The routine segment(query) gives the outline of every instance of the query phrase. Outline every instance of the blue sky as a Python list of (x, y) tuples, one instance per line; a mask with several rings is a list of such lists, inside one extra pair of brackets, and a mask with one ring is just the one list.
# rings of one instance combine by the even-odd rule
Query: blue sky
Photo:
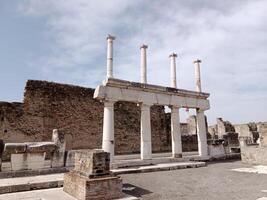
[[(154, 84), (169, 85), (169, 64), (168, 55), (173, 52), (178, 53), (177, 66), (178, 88), (194, 90), (194, 69), (192, 61), (198, 57), (203, 61), (201, 66), (203, 91), (210, 92), (211, 109), (207, 114), (210, 122), (214, 122), (217, 117), (222, 117), (235, 123), (240, 123), (252, 121), (266, 121), (267, 117), (267, 55), (267, 0), (247, 0), (212, 0), (171, 0), (167, 1), (161, 0), (156, 1), (150, 0), (143, 1), (139, 0), (100, 0), (96, 1), (90, 0), (14, 0), (10, 1), (0, 0), (0, 101), (22, 101), (24, 88), (27, 79), (37, 79), (94, 87), (104, 79), (105, 75), (106, 35), (110, 33), (116, 36), (114, 47), (114, 73), (115, 77), (139, 82), (139, 46), (143, 43), (148, 44), (148, 82)], [(187, 113), (181, 112), (182, 118), (186, 117)]]

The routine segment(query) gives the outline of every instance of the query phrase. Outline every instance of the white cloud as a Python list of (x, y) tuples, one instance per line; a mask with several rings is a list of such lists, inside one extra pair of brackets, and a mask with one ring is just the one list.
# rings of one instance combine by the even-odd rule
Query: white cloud
[(175, 50), (180, 56), (177, 61), (179, 84), (182, 88), (194, 89), (194, 72), (192, 60), (198, 58), (203, 59), (202, 70), (202, 81), (204, 90), (211, 93), (211, 109), (208, 113), (210, 121), (214, 121), (216, 117), (222, 116), (229, 120), (236, 122), (267, 120), (267, 113), (262, 111), (267, 105), (267, 69), (266, 65), (267, 61), (266, 53), (267, 49), (267, 2), (263, 0), (247, 1), (200, 1), (195, 0), (185, 1), (141, 1), (119, 0), (106, 1), (102, 0), (95, 1), (85, 0), (45, 0), (25, 0), (21, 6), (21, 10), (25, 15), (45, 17), (47, 24), (48, 33), (52, 39), (51, 44), (51, 53), (43, 57), (42, 61), (45, 78), (85, 85), (94, 86), (104, 78), (105, 72), (105, 38), (108, 32), (116, 35), (114, 68), (116, 77), (139, 81), (139, 44), (148, 43), (148, 61), (149, 79), (151, 83), (169, 85), (169, 64), (168, 55)]

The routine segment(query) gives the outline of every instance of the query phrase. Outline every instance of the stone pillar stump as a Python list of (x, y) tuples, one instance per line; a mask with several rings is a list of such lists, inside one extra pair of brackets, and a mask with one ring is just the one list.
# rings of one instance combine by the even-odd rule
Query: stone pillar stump
[(122, 180), (120, 177), (112, 175), (109, 168), (110, 164), (110, 154), (101, 150), (93, 149), (95, 150), (82, 150), (75, 153), (75, 165), (74, 169), (64, 175), (64, 183), (63, 190), (67, 193), (79, 200), (106, 200), (120, 198), (122, 195)]

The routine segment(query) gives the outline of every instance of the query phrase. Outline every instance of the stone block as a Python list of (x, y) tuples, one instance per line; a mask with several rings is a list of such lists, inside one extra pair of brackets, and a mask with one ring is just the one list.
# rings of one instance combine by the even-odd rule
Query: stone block
[(13, 171), (22, 170), (26, 170), (30, 169), (32, 170), (41, 169), (45, 167), (45, 153), (24, 153), (22, 154), (11, 154), (11, 170)]
[(93, 150), (83, 150), (76, 152), (75, 157), (75, 165), (74, 170), (89, 178), (91, 178), (110, 174), (110, 164), (109, 166), (110, 161), (110, 157), (109, 153), (105, 152), (102, 150), (95, 149)]
[(27, 148), (27, 145), (24, 143), (6, 143), (5, 145), (4, 152), (7, 154), (16, 154), (25, 153)]
[(2, 162), (2, 164), (1, 168), (2, 172), (6, 172), (11, 171), (11, 162)]
[(79, 200), (107, 200), (120, 198), (122, 195), (122, 179), (119, 177), (109, 177), (90, 179), (75, 172), (76, 171), (72, 171), (70, 172), (65, 174), (64, 177), (64, 185), (63, 190), (72, 196)]
[(28, 166), (27, 165), (27, 154), (23, 153), (19, 154), (11, 154), (11, 170), (13, 171), (22, 170), (26, 170)]
[(42, 153), (27, 153), (27, 169), (34, 170), (39, 169), (43, 169), (45, 166), (45, 157), (46, 153), (44, 152), (40, 152)]
[(75, 163), (75, 154), (81, 150), (68, 150), (66, 154), (66, 158), (65, 167), (72, 168), (74, 167)]
[(30, 153), (41, 153), (45, 152), (50, 153), (56, 150), (57, 147), (54, 142), (32, 142), (30, 143), (25, 143), (27, 147), (27, 152)]

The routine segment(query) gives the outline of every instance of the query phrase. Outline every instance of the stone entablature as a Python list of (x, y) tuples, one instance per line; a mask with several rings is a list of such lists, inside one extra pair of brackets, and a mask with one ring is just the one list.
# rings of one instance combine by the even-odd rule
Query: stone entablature
[(95, 98), (102, 100), (104, 99), (110, 101), (127, 101), (139, 103), (147, 103), (155, 105), (160, 105), (177, 106), (180, 108), (184, 107), (187, 108), (195, 108), (203, 110), (208, 110), (210, 107), (208, 98), (209, 94), (208, 93), (198, 92), (186, 90), (160, 86), (127, 81), (113, 78), (109, 78), (104, 81), (104, 84), (97, 87), (94, 94)]
[[(193, 108), (197, 109), (197, 125), (203, 136), (198, 136), (200, 155), (207, 156), (206, 132), (206, 122), (204, 114), (204, 111), (210, 108), (208, 97), (210, 97), (208, 93), (197, 92), (184, 90), (179, 90), (179, 89), (146, 84), (131, 82), (123, 80), (111, 78), (107, 78), (102, 85), (97, 87), (93, 97), (104, 102), (104, 107), (103, 148), (104, 150), (111, 153), (111, 161), (114, 155), (114, 103), (117, 101), (126, 101), (139, 104), (141, 108), (141, 159), (151, 159), (151, 136), (150, 113), (150, 107), (153, 105), (165, 105), (170, 106), (172, 110), (171, 117), (171, 125), (172, 133), (179, 134), (180, 136), (172, 136), (172, 151), (174, 157), (180, 157), (182, 153), (181, 142), (181, 132), (180, 127), (179, 108), (185, 107), (188, 108)], [(142, 133), (149, 130), (149, 133)]]

